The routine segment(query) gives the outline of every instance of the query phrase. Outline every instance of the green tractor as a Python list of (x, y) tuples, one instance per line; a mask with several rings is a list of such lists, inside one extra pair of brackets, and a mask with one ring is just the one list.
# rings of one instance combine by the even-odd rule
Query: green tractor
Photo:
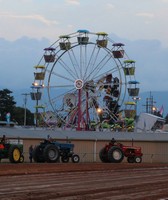
[(0, 162), (2, 158), (3, 159), (10, 159), (8, 160), (12, 163), (22, 163), (24, 162), (23, 149), (23, 145), (21, 144), (16, 144), (4, 143), (0, 142)]

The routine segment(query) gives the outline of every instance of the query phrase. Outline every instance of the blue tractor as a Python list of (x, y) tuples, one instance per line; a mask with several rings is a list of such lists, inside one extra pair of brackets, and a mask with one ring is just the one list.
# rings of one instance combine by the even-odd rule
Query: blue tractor
[(70, 157), (73, 163), (77, 163), (81, 160), (80, 159), (79, 155), (78, 155), (73, 152), (74, 146), (74, 144), (68, 143), (59, 143), (61, 142), (46, 140), (46, 139), (43, 141), (38, 145), (34, 148), (33, 153), (33, 157), (34, 161), (39, 163), (40, 162), (44, 162), (51, 163), (60, 162), (60, 160), (64, 163), (70, 162), (69, 161), (70, 159)]

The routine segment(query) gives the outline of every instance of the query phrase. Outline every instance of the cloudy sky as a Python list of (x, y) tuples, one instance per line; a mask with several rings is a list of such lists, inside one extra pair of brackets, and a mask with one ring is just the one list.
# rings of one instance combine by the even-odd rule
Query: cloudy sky
[(28, 36), (34, 38), (38, 38), (46, 37), (52, 40), (54, 40), (63, 33), (70, 33), (80, 28), (84, 28), (95, 32), (100, 31), (104, 31), (109, 33), (113, 32), (120, 37), (126, 38), (131, 40), (144, 39), (157, 39), (161, 41), (163, 46), (168, 46), (168, 39), (167, 35), (168, 29), (167, 23), (168, 13), (168, 0), (124, 0), (72, 0), (0, 0), (0, 23), (1, 27), (0, 36), (1, 37), (11, 40), (15, 40), (23, 36)]
[(0, 76), (0, 88), (8, 88), (13, 90), (21, 88), (30, 88), (33, 78), (33, 66), (36, 65), (42, 54), (43, 48), (57, 40), (59, 36), (75, 32), (80, 29), (86, 29), (92, 32), (106, 32), (110, 35), (114, 35), (122, 41), (128, 46), (128, 52), (132, 59), (136, 59), (137, 69), (137, 76), (141, 84), (142, 91), (163, 90), (167, 90), (168, 82), (168, 66), (167, 62), (168, 52), (168, 27), (167, 23), (168, 15), (168, 0), (93, 0), (0, 0), (0, 67), (1, 71)]

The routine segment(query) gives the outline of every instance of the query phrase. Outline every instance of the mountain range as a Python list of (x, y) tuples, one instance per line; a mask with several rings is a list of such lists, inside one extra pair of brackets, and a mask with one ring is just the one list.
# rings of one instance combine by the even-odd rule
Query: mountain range
[[(168, 114), (168, 93), (167, 89), (168, 81), (167, 76), (168, 72), (167, 63), (168, 48), (162, 46), (160, 40), (139, 40), (131, 41), (124, 38), (121, 38), (113, 33), (109, 33), (109, 38), (116, 42), (121, 42), (125, 44), (126, 54), (132, 59), (136, 61), (136, 78), (140, 83), (140, 92), (139, 96), (141, 99), (137, 105), (137, 112), (146, 112), (146, 98), (153, 97), (154, 101), (154, 105), (159, 109), (163, 106), (164, 110), (164, 115)], [(18, 106), (24, 107), (25, 103), (25, 95), (26, 93), (30, 94), (31, 90), (30, 86), (34, 80), (34, 66), (37, 65), (44, 53), (44, 48), (48, 47), (49, 45), (55, 41), (50, 42), (48, 38), (35, 39), (35, 38), (22, 37), (14, 41), (9, 41), (3, 38), (0, 38), (0, 71), (1, 69), (0, 78), (0, 89), (4, 89), (6, 88), (12, 91)], [(32, 111), (34, 111), (35, 102), (31, 100), (30, 95), (27, 95), (26, 107)]]
[[(147, 112), (147, 106), (145, 105), (152, 103), (151, 101), (153, 101), (153, 106), (157, 108), (157, 109), (159, 112), (162, 107), (163, 109), (163, 116), (165, 117), (168, 113), (168, 91), (151, 91), (147, 92), (143, 92), (139, 94), (139, 96), (140, 100), (137, 103), (137, 113), (146, 112)], [(24, 107), (25, 107), (25, 98), (26, 98), (25, 94), (30, 94), (30, 92), (29, 91), (25, 89), (20, 89), (22, 90), (16, 90), (13, 94), (14, 97), (16, 102), (17, 102), (17, 106)], [(27, 95), (26, 108), (30, 110), (32, 111), (30, 112), (34, 112), (35, 110), (36, 101), (31, 100), (31, 99), (30, 95)], [(25, 92), (26, 91), (28, 92)]]

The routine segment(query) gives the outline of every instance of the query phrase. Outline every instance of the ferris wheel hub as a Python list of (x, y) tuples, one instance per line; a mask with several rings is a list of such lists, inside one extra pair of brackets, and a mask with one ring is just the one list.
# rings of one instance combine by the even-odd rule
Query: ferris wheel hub
[(83, 87), (83, 81), (80, 79), (76, 79), (78, 80), (75, 80), (74, 86), (75, 84), (76, 89), (82, 89)]

